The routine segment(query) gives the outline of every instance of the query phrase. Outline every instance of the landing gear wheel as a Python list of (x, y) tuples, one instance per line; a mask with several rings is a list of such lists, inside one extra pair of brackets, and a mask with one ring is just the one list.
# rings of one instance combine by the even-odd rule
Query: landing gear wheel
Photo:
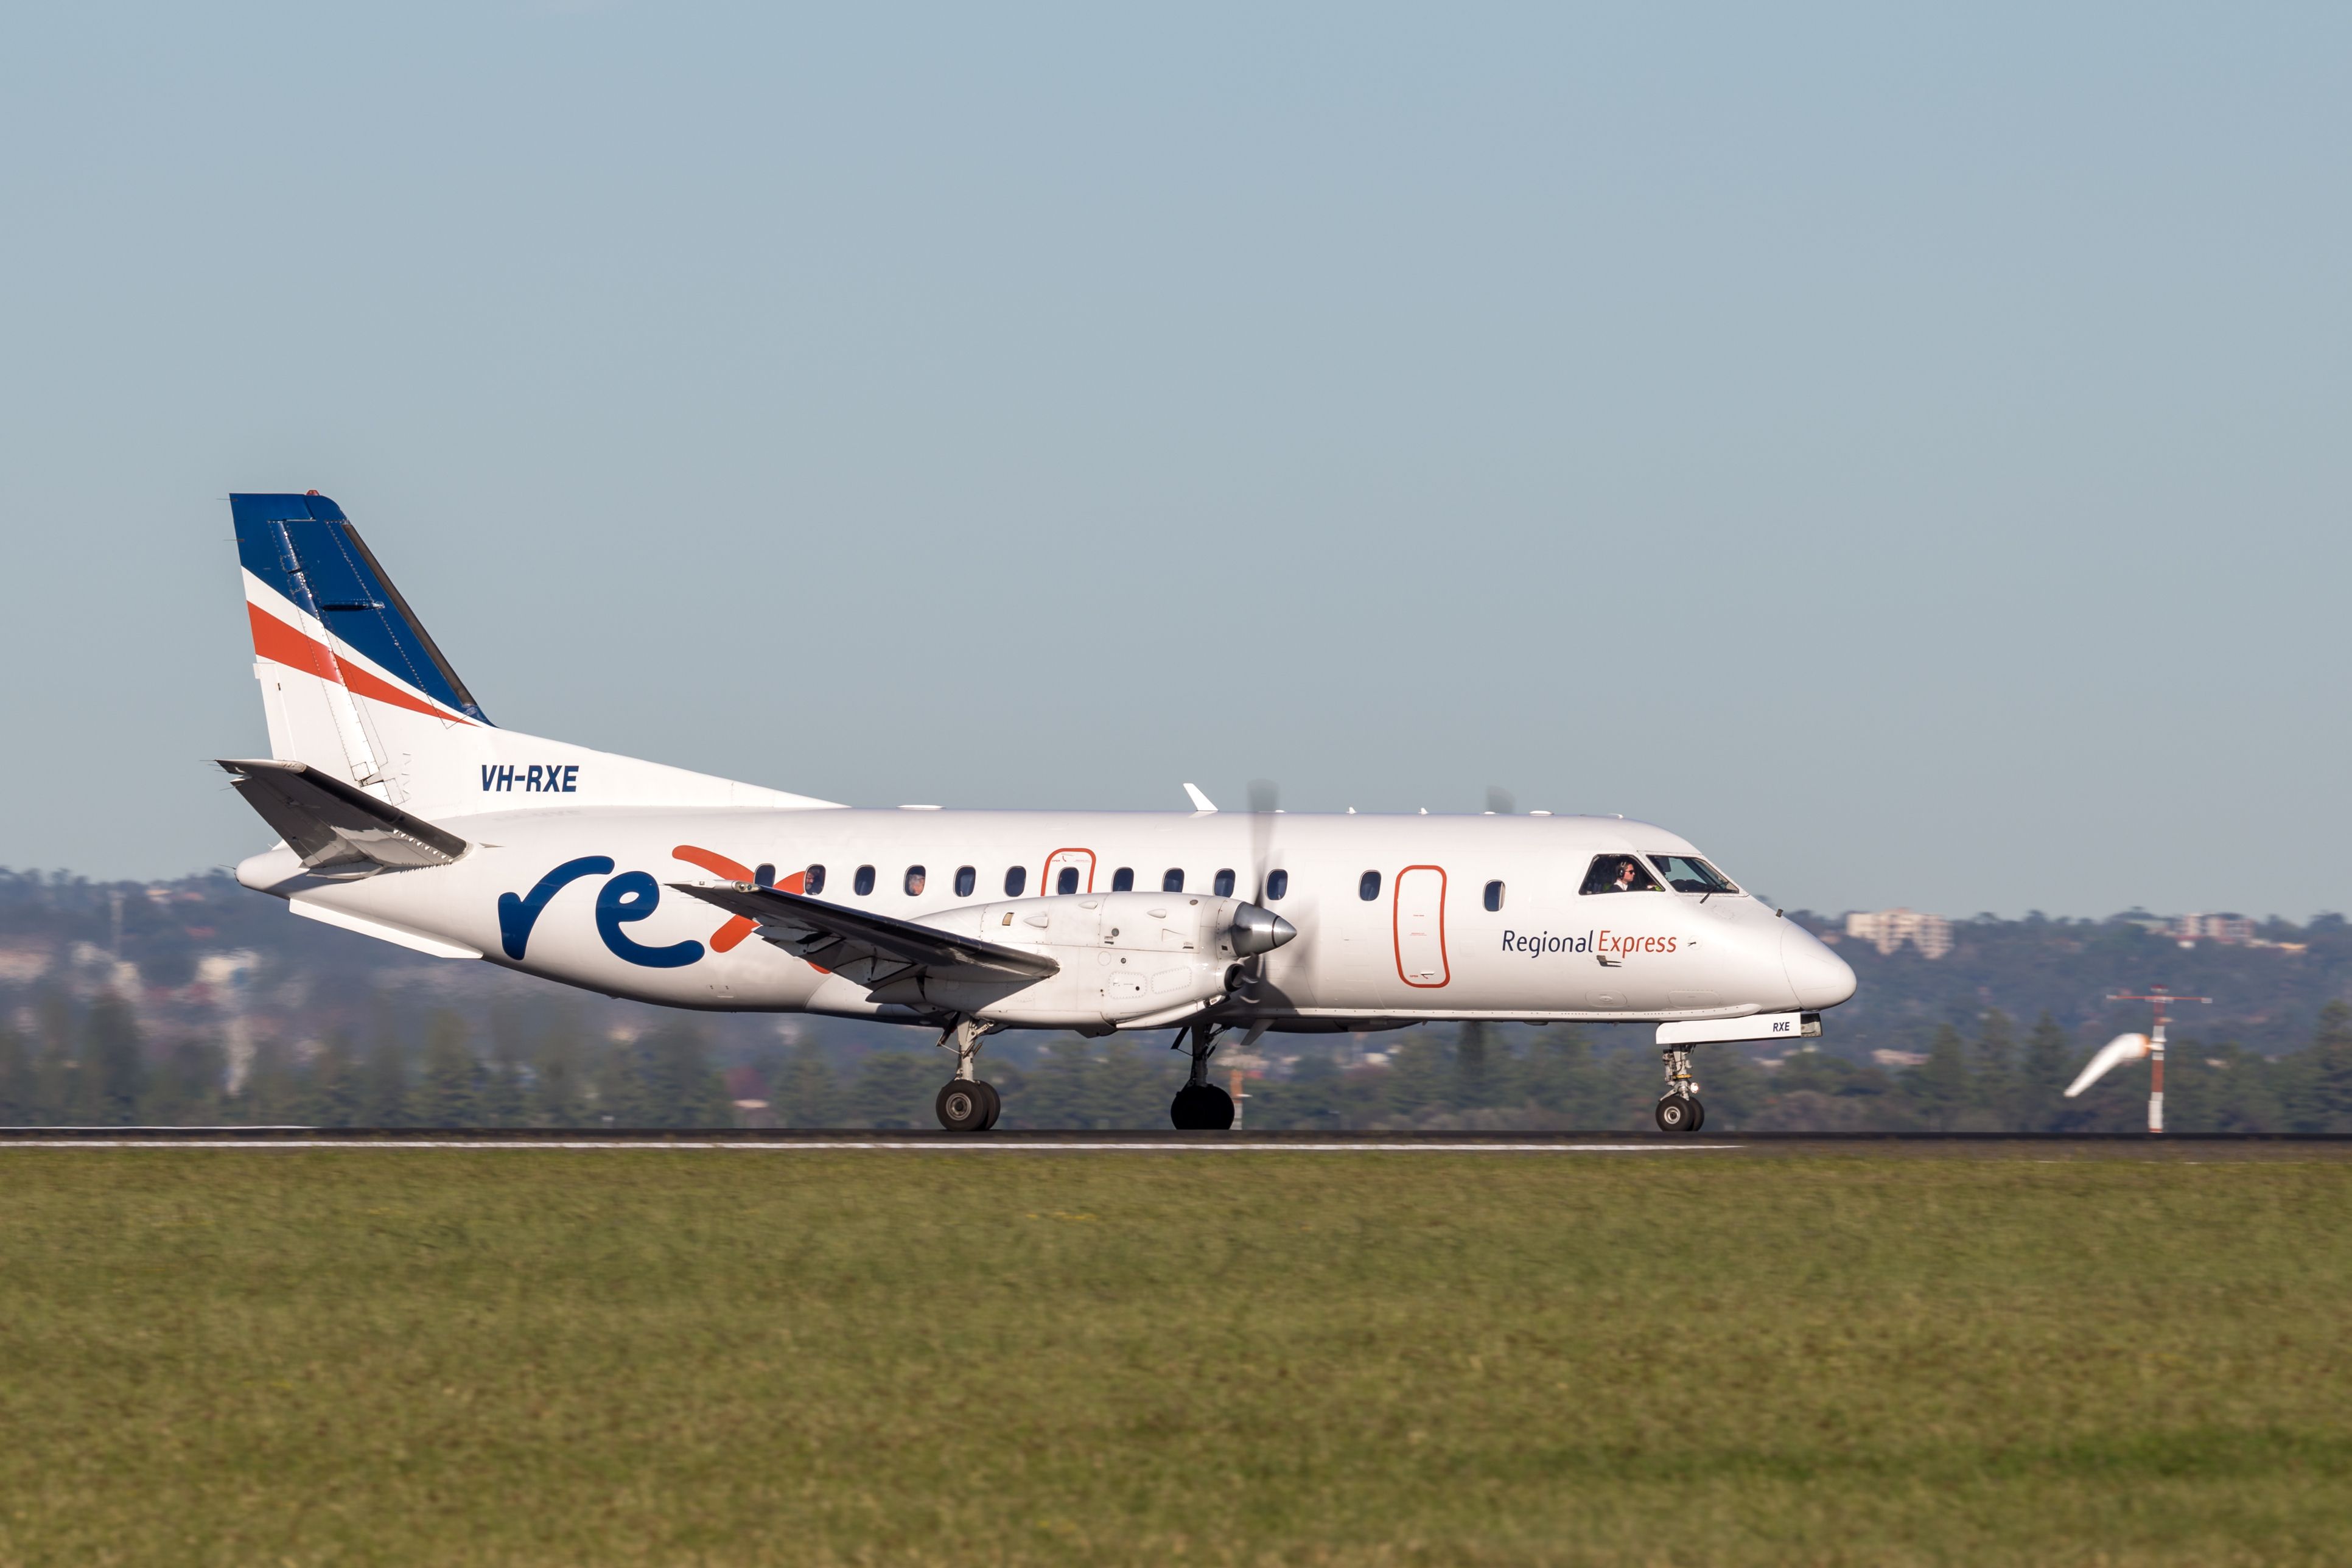
[(1660, 1131), (1669, 1133), (1680, 1133), (1696, 1131), (1704, 1113), (1697, 1100), (1679, 1095), (1670, 1094), (1660, 1099), (1655, 1109), (1655, 1121)]
[(1706, 1111), (1702, 1101), (1694, 1096), (1688, 1101), (1691, 1118), (1688, 1130), (1695, 1133), (1704, 1128), (1706, 1118)]
[(952, 1131), (976, 1131), (984, 1130), (990, 1123), (993, 1091), (986, 1085), (974, 1080), (952, 1079), (940, 1090), (935, 1106), (941, 1127)]
[(1000, 1120), (1003, 1107), (1000, 1092), (992, 1085), (981, 1080), (974, 1086), (984, 1094), (987, 1103), (986, 1116), (982, 1130), (992, 1130)]
[(1234, 1119), (1234, 1108), (1231, 1099), (1224, 1090), (1211, 1083), (1188, 1084), (1179, 1090), (1171, 1105), (1171, 1122), (1178, 1130), (1230, 1130)]

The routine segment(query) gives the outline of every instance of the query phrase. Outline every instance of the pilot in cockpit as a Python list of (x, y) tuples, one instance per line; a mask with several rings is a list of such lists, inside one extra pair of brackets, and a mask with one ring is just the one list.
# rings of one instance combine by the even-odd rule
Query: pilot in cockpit
[(1580, 890), (1586, 894), (1649, 891), (1659, 890), (1659, 885), (1641, 861), (1630, 855), (1605, 855), (1595, 858)]

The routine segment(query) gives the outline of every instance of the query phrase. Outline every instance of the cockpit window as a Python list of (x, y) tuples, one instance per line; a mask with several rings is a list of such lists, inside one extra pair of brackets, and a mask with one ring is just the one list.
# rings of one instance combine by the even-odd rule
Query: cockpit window
[(1680, 892), (1704, 894), (1734, 894), (1739, 889), (1708, 863), (1697, 857), (1654, 853), (1647, 858), (1672, 889)]
[(1584, 894), (1653, 891), (1663, 890), (1656, 879), (1635, 856), (1619, 854), (1597, 856), (1591, 864), (1580, 890)]

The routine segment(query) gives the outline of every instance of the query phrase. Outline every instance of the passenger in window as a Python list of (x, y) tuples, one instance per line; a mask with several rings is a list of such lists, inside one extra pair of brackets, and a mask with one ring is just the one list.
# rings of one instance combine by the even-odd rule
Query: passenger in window
[(803, 872), (803, 891), (807, 896), (815, 897), (822, 894), (825, 884), (825, 868), (821, 864), (811, 864)]
[(908, 867), (905, 875), (904, 889), (908, 896), (919, 896), (924, 891), (927, 879), (926, 868), (920, 865)]

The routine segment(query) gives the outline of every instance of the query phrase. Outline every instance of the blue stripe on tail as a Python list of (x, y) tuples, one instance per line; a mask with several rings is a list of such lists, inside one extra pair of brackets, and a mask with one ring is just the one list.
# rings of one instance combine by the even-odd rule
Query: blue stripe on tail
[(426, 695), (487, 725), (489, 721), (334, 501), (317, 494), (235, 494), (230, 497), (241, 563), (247, 570), (325, 624), (339, 640)]

